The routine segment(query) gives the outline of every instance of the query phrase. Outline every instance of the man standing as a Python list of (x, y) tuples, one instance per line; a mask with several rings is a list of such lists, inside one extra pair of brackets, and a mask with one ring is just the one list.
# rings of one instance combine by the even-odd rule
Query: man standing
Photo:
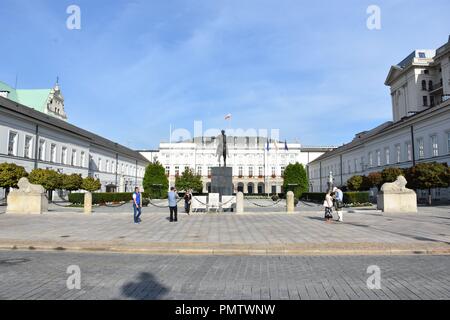
[(168, 201), (170, 212), (170, 222), (177, 222), (177, 199), (179, 199), (179, 197), (177, 193), (176, 194), (176, 189), (173, 187), (171, 187), (169, 192), (168, 193)]
[(343, 204), (343, 192), (339, 188), (335, 187), (334, 186), (333, 191), (335, 194), (335, 208), (338, 215), (338, 220), (336, 221), (343, 222), (343, 214), (342, 210)]
[(141, 215), (141, 195), (140, 191), (138, 187), (137, 188), (136, 186), (135, 191), (133, 194), (133, 200), (134, 218), (134, 222), (135, 224), (139, 224), (141, 221), (140, 217)]

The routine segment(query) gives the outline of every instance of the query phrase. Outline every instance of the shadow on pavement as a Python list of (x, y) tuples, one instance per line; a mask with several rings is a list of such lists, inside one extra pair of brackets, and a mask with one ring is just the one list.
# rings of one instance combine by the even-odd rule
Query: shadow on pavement
[(162, 298), (168, 291), (168, 289), (158, 282), (152, 274), (147, 272), (141, 272), (138, 277), (138, 279), (136, 282), (132, 281), (124, 284), (121, 289), (121, 298), (127, 298), (139, 300), (157, 300)]

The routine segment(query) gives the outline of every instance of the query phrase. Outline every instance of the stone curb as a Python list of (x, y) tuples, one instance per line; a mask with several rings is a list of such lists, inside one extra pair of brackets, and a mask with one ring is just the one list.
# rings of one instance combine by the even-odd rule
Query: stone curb
[(428, 245), (403, 244), (381, 243), (370, 243), (362, 245), (355, 243), (336, 243), (334, 247), (327, 244), (304, 244), (285, 246), (278, 245), (271, 247), (263, 248), (259, 245), (237, 245), (215, 244), (207, 245), (195, 243), (176, 243), (168, 245), (153, 243), (149, 244), (121, 245), (110, 244), (76, 243), (57, 243), (49, 241), (36, 241), (12, 240), (8, 241), (0, 242), (0, 250), (39, 251), (86, 252), (98, 253), (102, 252), (113, 253), (124, 253), (158, 255), (212, 255), (269, 256), (279, 255), (286, 256), (331, 256), (342, 255), (346, 256), (395, 255), (450, 255), (450, 245)]

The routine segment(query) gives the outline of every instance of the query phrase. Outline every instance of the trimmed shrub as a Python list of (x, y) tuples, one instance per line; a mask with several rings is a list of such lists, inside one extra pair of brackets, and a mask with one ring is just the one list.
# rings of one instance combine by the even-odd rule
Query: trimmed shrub
[(343, 201), (345, 204), (358, 203), (368, 203), (369, 201), (369, 192), (345, 192), (344, 195)]
[(360, 175), (356, 175), (347, 180), (347, 185), (348, 189), (352, 191), (357, 191), (361, 190), (364, 181), (364, 177)]
[[(343, 200), (344, 204), (357, 203), (368, 203), (369, 201), (369, 192), (344, 192), (344, 196)], [(325, 199), (326, 193), (314, 192), (316, 193), (304, 193), (301, 199), (307, 201), (309, 201), (317, 203), (322, 203)]]
[(167, 199), (167, 193), (169, 186), (169, 182), (167, 177), (165, 171), (164, 167), (158, 162), (155, 163), (151, 163), (147, 166), (144, 177), (143, 181), (143, 185), (145, 192), (149, 193), (150, 197), (153, 199)]
[[(92, 204), (101, 204), (119, 202), (131, 202), (133, 193), (129, 192), (125, 193), (92, 193)], [(69, 196), (69, 202), (76, 204), (84, 204), (84, 193), (70, 193)], [(145, 193), (141, 193), (142, 199), (142, 204), (145, 205), (149, 203), (148, 199), (150, 194), (143, 192)]]
[(300, 198), (304, 192), (308, 191), (308, 180), (306, 171), (303, 165), (298, 162), (294, 164), (290, 164), (285, 168), (283, 176), (283, 188), (286, 194), (289, 191), (293, 191), (296, 198)]

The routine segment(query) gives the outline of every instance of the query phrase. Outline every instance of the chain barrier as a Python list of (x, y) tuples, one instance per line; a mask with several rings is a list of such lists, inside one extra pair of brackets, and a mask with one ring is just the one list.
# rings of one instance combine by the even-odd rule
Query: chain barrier
[[(149, 200), (149, 204), (150, 204), (155, 207), (160, 208), (169, 208), (169, 206), (167, 205), (158, 205), (154, 203), (153, 203), (151, 198), (147, 198), (145, 199)], [(179, 198), (179, 201), (178, 199), (177, 204), (181, 201), (185, 199), (183, 198)]]
[(246, 200), (252, 204), (258, 207), (266, 208), (271, 207), (273, 207), (280, 203), (280, 202), (284, 200), (283, 199), (279, 199), (279, 200), (269, 205), (262, 205), (249, 200), (250, 199), (246, 198), (244, 199)]

